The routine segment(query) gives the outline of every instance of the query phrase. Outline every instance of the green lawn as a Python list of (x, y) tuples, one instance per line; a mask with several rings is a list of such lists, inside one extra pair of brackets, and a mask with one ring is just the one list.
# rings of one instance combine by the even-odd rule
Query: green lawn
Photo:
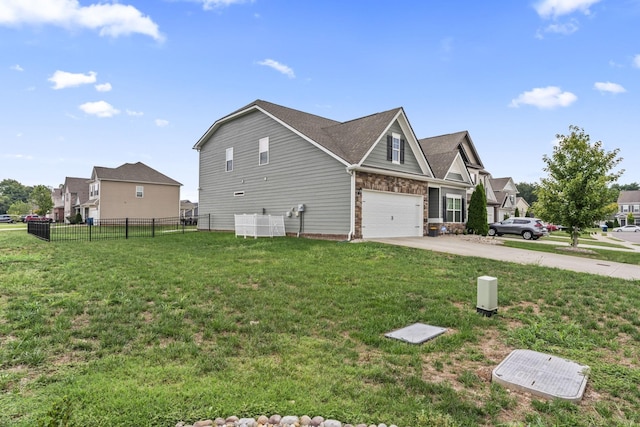
[[(586, 244), (590, 252), (578, 252), (568, 253), (567, 250), (570, 244), (570, 238), (554, 233), (551, 236), (544, 237), (535, 242), (523, 240), (520, 236), (503, 236), (504, 246), (559, 254), (576, 256), (594, 259), (631, 264), (640, 265), (640, 252), (630, 252), (626, 246), (616, 243), (615, 239), (611, 237), (611, 241), (598, 241), (587, 235), (579, 239), (578, 248), (587, 249)], [(558, 242), (558, 246), (547, 244), (549, 241)], [(626, 251), (612, 250), (613, 249), (627, 249)]]
[[(529, 425), (534, 426), (607, 426), (640, 424), (640, 283), (550, 269), (455, 256), (373, 243), (353, 244), (290, 238), (237, 239), (231, 234), (191, 233), (125, 240), (45, 243), (20, 231), (0, 232), (0, 426), (68, 425), (73, 426), (167, 426), (221, 416), (318, 415), (351, 423), (423, 426)], [(513, 349), (526, 348), (561, 356), (592, 367), (585, 399), (578, 405), (547, 401), (510, 391), (489, 382), (491, 371)], [(385, 338), (384, 333), (418, 321), (447, 328), (448, 332), (431, 342), (416, 346)], [(475, 313), (476, 279), (484, 274), (498, 277), (500, 314), (487, 319)]]

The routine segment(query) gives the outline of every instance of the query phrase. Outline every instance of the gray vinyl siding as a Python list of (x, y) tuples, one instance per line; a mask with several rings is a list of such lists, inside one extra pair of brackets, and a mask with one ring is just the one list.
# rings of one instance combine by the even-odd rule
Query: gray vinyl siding
[[(200, 194), (199, 199), (200, 215), (212, 214), (211, 228), (217, 230), (234, 230), (234, 214), (259, 214), (282, 215), (301, 204), (305, 204), (303, 233), (347, 235), (350, 230), (350, 200), (351, 182), (345, 165), (262, 113), (255, 111), (222, 125), (202, 147), (199, 154)], [(259, 166), (259, 138), (269, 137), (269, 164)], [(285, 228), (288, 233), (298, 233), (300, 223), (294, 212), (291, 218), (285, 217)], [(225, 152), (230, 147), (234, 148), (233, 171), (225, 173)], [(234, 196), (234, 192), (244, 191), (245, 196)]]
[[(372, 151), (362, 164), (365, 166), (371, 166), (391, 170), (400, 171), (408, 173), (412, 173), (423, 174), (417, 160), (408, 142), (406, 135), (404, 135), (398, 122), (396, 121), (382, 138), (376, 145)], [(387, 160), (387, 135), (391, 135), (393, 133), (398, 133), (405, 142), (405, 158), (403, 164), (397, 164)]]

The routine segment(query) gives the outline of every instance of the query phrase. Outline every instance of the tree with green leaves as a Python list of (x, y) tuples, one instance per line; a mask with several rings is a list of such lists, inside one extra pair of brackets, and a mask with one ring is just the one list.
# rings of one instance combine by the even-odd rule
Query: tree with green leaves
[(12, 204), (11, 205), (7, 211), (8, 214), (15, 215), (26, 215), (32, 212), (32, 205), (29, 203), (22, 201), (17, 201)]
[(635, 223), (635, 218), (633, 213), (631, 212), (629, 212), (627, 216), (627, 224), (630, 225), (634, 225)]
[(31, 188), (23, 185), (18, 181), (11, 179), (3, 179), (0, 183), (0, 213), (6, 213), (11, 205), (15, 202), (19, 201), (26, 202), (28, 201)]
[(518, 207), (515, 208), (514, 216), (516, 217), (520, 217), (520, 212)]
[(53, 205), (53, 201), (50, 189), (43, 185), (38, 185), (33, 188), (31, 195), (31, 200), (34, 205), (37, 206), (36, 213), (39, 215), (44, 216), (52, 209)]
[(483, 184), (479, 183), (472, 194), (468, 210), (467, 230), (474, 234), (486, 236), (489, 229), (488, 225), (487, 212), (486, 193)]
[(548, 222), (565, 225), (571, 236), (571, 245), (575, 248), (578, 244), (578, 238), (581, 230), (592, 226), (614, 212), (611, 208), (611, 202), (615, 200), (616, 191), (611, 189), (610, 185), (618, 180), (624, 171), (612, 172), (622, 159), (618, 157), (619, 149), (608, 152), (603, 149), (601, 140), (591, 144), (589, 135), (581, 128), (571, 125), (569, 135), (557, 134), (558, 144), (554, 148), (551, 156), (544, 155), (543, 160), (546, 165), (544, 169), (548, 176), (542, 179), (537, 194), (538, 200), (534, 205), (535, 214)]

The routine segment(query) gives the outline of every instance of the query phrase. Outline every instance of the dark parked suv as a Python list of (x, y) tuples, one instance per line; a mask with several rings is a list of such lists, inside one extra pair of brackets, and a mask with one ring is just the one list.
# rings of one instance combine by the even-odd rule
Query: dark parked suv
[(491, 236), (507, 234), (513, 234), (520, 235), (527, 240), (535, 240), (544, 235), (549, 234), (542, 220), (536, 218), (520, 217), (514, 217), (495, 223), (489, 224), (489, 230), (488, 234)]

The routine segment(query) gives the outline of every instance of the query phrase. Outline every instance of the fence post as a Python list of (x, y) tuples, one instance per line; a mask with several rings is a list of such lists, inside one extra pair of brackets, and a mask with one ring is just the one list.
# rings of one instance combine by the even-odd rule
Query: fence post
[(91, 220), (88, 224), (89, 230), (89, 241), (92, 241), (92, 229), (93, 223)]
[(152, 237), (155, 237), (155, 218), (152, 218)]
[(211, 215), (209, 212), (208, 217), (208, 231), (211, 231)]
[(125, 218), (125, 239), (128, 239), (129, 231), (129, 218)]

